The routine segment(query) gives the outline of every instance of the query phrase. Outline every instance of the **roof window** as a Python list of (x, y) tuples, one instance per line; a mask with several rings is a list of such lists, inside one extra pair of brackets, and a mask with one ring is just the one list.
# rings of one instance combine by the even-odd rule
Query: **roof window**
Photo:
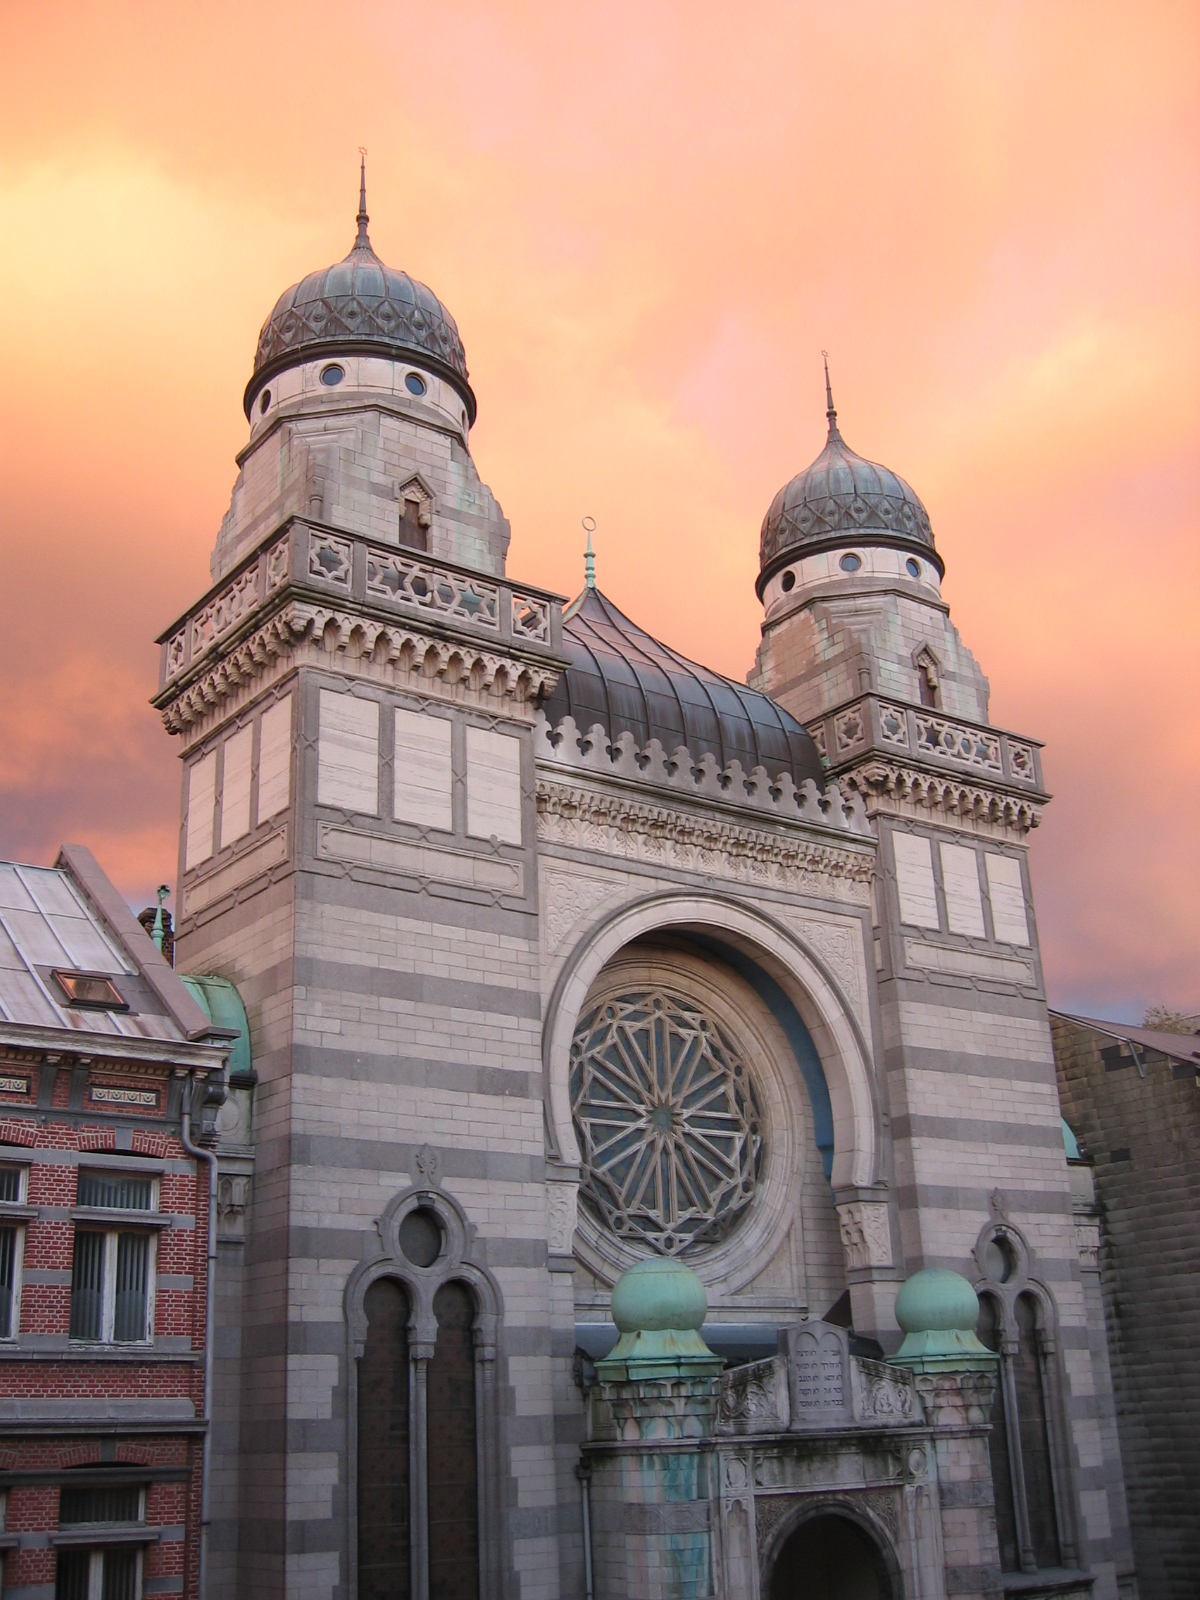
[(110, 977), (101, 974), (54, 969), (51, 975), (71, 1005), (82, 1008), (100, 1010), (129, 1011), (129, 1004), (121, 995)]

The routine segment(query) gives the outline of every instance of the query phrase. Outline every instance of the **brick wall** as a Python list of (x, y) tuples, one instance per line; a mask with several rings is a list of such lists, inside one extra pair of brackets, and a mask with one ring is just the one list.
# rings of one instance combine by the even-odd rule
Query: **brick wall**
[(1112, 1037), (1057, 1016), (1051, 1022), (1063, 1115), (1093, 1158), (1096, 1190), (1102, 1213), (1101, 1276), (1109, 1334), (1118, 1423), (1141, 1600), (1193, 1600), (1200, 1591), (1200, 1445), (1200, 1365), (1195, 1354), (1200, 1327), (1200, 1088), (1193, 1073), (1152, 1052), (1143, 1056), (1144, 1078), (1130, 1052), (1122, 1053)]

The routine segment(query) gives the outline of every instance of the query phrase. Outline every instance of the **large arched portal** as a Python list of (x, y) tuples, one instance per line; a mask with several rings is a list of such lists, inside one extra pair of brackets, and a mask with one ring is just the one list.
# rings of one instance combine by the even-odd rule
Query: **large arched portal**
[(787, 1539), (773, 1565), (769, 1587), (769, 1600), (897, 1600), (882, 1550), (858, 1524), (838, 1514), (824, 1514), (805, 1520)]

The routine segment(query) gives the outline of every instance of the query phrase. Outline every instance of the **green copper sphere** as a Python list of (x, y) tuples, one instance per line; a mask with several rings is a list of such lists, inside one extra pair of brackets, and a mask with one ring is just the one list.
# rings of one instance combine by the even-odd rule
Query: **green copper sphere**
[(923, 1269), (905, 1281), (896, 1297), (895, 1314), (900, 1327), (908, 1334), (948, 1331), (974, 1332), (979, 1316), (978, 1296), (969, 1282), (959, 1274), (946, 1269)]
[(707, 1300), (703, 1285), (694, 1272), (677, 1260), (653, 1257), (638, 1263), (622, 1275), (612, 1290), (611, 1305), (613, 1320), (622, 1334), (645, 1332), (700, 1330), (707, 1312)]

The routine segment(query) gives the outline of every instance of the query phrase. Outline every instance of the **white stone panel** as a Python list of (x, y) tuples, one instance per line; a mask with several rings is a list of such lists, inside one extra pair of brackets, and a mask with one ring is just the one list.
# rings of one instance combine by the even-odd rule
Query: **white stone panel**
[(486, 838), (494, 836), (503, 842), (520, 844), (521, 835), (520, 744), (516, 737), (478, 728), (468, 728), (466, 732), (468, 817), (467, 830), (471, 836)]
[(342, 807), (352, 812), (373, 815), (378, 813), (379, 721), (380, 708), (377, 702), (327, 690), (320, 690), (318, 757), (318, 804)]
[(393, 811), (396, 820), (448, 831), (452, 829), (452, 785), (451, 724), (448, 720), (403, 709), (395, 709), (395, 739)]
[(940, 853), (949, 932), (979, 938), (985, 937), (982, 901), (976, 852), (968, 847), (941, 842)]
[(939, 920), (930, 841), (928, 837), (896, 831), (892, 836), (901, 917), (902, 923), (935, 929), (939, 928)]
[(260, 741), (257, 820), (262, 822), (286, 808), (290, 800), (291, 714), (292, 696), (288, 695), (271, 706), (263, 713), (260, 726)]
[(1017, 858), (988, 852), (986, 861), (994, 934), (998, 941), (1028, 947), (1030, 939), (1020, 861)]
[(190, 767), (188, 775), (188, 799), (185, 867), (189, 870), (213, 855), (216, 773), (216, 752), (212, 751)]
[(221, 812), (221, 842), (222, 848), (250, 832), (251, 761), (252, 755), (253, 728), (247, 725), (225, 741)]

